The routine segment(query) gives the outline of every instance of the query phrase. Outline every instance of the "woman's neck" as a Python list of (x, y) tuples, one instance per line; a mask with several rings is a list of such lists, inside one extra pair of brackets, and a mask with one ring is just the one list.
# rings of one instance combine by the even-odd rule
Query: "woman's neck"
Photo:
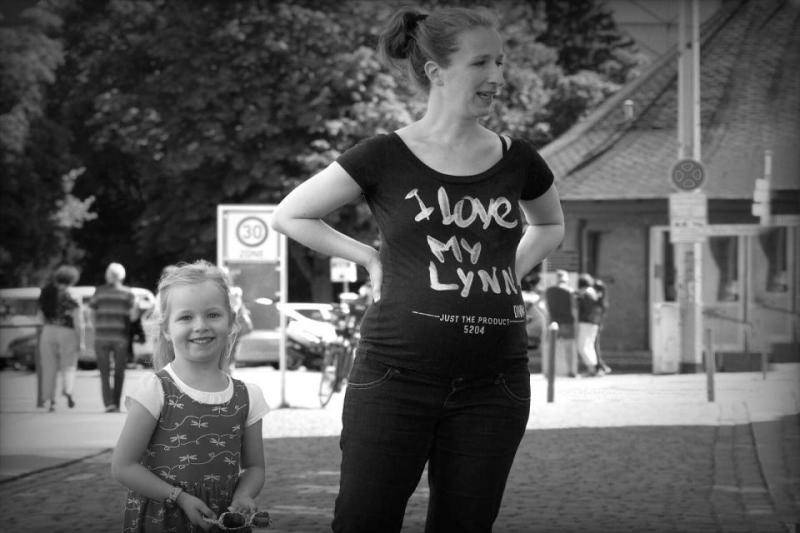
[(228, 385), (227, 374), (219, 368), (218, 363), (201, 363), (188, 361), (185, 359), (177, 358), (172, 361), (172, 368), (176, 375), (185, 383), (192, 388), (206, 392), (218, 392), (225, 389)]
[(436, 139), (438, 143), (455, 147), (466, 145), (470, 145), (487, 132), (475, 118), (460, 118), (429, 108), (423, 117), (409, 127), (415, 137)]

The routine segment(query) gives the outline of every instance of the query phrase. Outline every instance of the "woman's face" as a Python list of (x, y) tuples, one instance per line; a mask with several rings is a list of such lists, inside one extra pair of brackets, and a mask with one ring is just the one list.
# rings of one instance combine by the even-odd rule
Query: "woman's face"
[(440, 69), (438, 79), (434, 81), (434, 85), (439, 86), (444, 93), (444, 101), (457, 112), (467, 116), (478, 117), (487, 115), (504, 82), (503, 67), (504, 54), (502, 41), (497, 31), (491, 28), (479, 27), (462, 32), (459, 36), (459, 48), (450, 56), (450, 66)]

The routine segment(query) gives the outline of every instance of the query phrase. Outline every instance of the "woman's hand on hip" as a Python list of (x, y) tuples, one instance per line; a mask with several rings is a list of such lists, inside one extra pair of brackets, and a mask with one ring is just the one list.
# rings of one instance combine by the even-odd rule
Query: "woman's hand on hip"
[(382, 265), (379, 256), (376, 252), (366, 266), (369, 276), (372, 289), (372, 297), (375, 302), (379, 301), (381, 296), (382, 272)]

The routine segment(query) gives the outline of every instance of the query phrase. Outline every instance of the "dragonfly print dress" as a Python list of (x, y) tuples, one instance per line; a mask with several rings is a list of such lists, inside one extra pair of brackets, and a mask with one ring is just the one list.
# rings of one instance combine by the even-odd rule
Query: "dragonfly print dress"
[[(180, 485), (187, 493), (202, 499), (217, 515), (228, 510), (239, 477), (244, 430), (249, 408), (247, 388), (243, 382), (233, 379), (233, 394), (228, 402), (220, 404), (207, 404), (196, 401), (180, 390), (166, 370), (161, 370), (155, 375), (160, 379), (164, 395), (164, 402), (153, 436), (140, 462), (151, 471), (172, 485)], [(162, 501), (143, 497), (131, 489), (128, 494), (124, 516), (124, 532), (173, 532), (177, 533), (201, 531), (199, 527), (192, 525), (179, 507), (167, 508)]]

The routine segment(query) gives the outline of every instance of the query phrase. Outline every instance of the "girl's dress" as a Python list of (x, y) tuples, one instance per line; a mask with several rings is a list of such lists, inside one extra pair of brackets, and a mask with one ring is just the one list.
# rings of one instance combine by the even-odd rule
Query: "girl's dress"
[[(233, 394), (227, 402), (211, 404), (201, 403), (181, 390), (170, 372), (164, 369), (154, 374), (160, 382), (164, 397), (156, 428), (141, 463), (168, 483), (181, 486), (184, 491), (201, 499), (218, 515), (226, 511), (231, 502), (239, 476), (244, 430), (247, 424), (250, 402), (247, 386), (242, 382), (232, 378)], [(190, 522), (179, 507), (167, 508), (162, 501), (147, 498), (129, 490), (124, 515), (124, 532), (192, 532), (201, 530)], [(264, 403), (257, 407), (262, 417), (267, 408)], [(259, 404), (263, 403), (263, 396), (259, 395)]]

